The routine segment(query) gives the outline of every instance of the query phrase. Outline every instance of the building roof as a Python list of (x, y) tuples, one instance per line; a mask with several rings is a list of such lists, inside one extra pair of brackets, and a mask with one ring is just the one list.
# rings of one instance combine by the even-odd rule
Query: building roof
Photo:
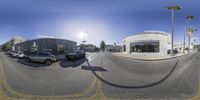
[[(59, 40), (72, 42), (76, 43), (77, 42), (65, 39), (53, 38), (39, 38), (37, 39), (27, 40), (23, 42), (21, 42), (21, 43), (33, 41), (42, 40)], [(19, 44), (20, 44), (20, 43), (19, 42)]]
[(152, 30), (148, 30), (143, 32), (145, 33), (143, 34), (150, 34), (148, 33), (155, 34), (161, 34), (168, 35), (169, 33), (161, 31)]
[(132, 34), (128, 36), (127, 35), (124, 39), (128, 38), (128, 37), (137, 35), (148, 34), (158, 34), (165, 35), (169, 35), (169, 33), (163, 31), (151, 30), (146, 30), (148, 31), (144, 31), (143, 33), (136, 34)]

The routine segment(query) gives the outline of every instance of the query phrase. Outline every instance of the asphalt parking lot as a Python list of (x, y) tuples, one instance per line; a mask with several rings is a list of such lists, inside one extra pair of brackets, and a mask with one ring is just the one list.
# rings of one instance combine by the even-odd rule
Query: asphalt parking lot
[[(109, 53), (99, 53), (97, 54), (89, 60), (89, 63), (92, 67), (87, 68), (88, 64), (82, 59), (75, 62), (64, 61), (60, 61), (52, 64), (51, 66), (47, 66), (41, 63), (27, 62), (21, 59), (18, 60), (14, 58), (8, 56), (1, 52), (0, 57), (1, 62), (3, 68), (4, 78), (7, 84), (13, 92), (7, 95), (12, 97), (16, 97), (14, 92), (20, 93), (21, 98), (30, 98), (27, 96), (38, 98), (44, 98), (77, 99), (87, 98), (89, 99), (93, 98), (114, 99), (145, 99), (149, 100), (162, 99), (185, 99), (190, 98), (196, 95), (198, 91), (199, 79), (199, 53), (188, 55), (173, 59), (168, 60), (156, 61), (140, 61), (132, 60), (121, 57), (116, 56)], [(83, 64), (86, 68), (81, 67)]]

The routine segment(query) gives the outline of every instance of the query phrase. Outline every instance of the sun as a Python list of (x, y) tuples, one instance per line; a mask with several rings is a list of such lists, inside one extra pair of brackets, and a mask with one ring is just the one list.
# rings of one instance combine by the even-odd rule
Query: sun
[(86, 39), (87, 37), (87, 33), (89, 32), (80, 32), (79, 34), (79, 38), (82, 39)]

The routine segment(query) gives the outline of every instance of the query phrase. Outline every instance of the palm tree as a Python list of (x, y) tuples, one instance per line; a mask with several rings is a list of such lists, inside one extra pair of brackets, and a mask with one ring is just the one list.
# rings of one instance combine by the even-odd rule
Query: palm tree
[[(188, 36), (188, 44), (190, 50), (190, 42), (193, 32), (197, 31), (198, 30), (194, 29), (189, 25), (186, 29), (186, 32)], [(186, 17), (186, 18), (189, 22), (194, 19), (194, 16), (190, 15), (189, 15), (187, 16)]]
[(186, 30), (186, 32), (188, 36), (188, 44), (190, 50), (190, 41), (193, 33), (197, 31), (198, 30), (191, 27), (188, 27)]
[(106, 45), (104, 41), (103, 40), (100, 44), (100, 49), (103, 51), (105, 51), (105, 47)]
[(193, 17), (195, 16), (190, 15), (186, 16), (187, 21), (188, 20), (191, 20), (195, 18)]

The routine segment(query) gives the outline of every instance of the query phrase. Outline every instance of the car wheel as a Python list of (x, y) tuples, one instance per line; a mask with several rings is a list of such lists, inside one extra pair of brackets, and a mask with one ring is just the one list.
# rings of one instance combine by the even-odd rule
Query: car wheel
[(68, 58), (66, 56), (65, 60), (68, 61)]
[(50, 60), (46, 60), (45, 63), (47, 65), (51, 65), (52, 63), (52, 61)]
[(72, 59), (74, 61), (78, 59), (79, 58), (74, 56)]
[(30, 62), (30, 59), (29, 58), (25, 58), (26, 61), (29, 62)]

